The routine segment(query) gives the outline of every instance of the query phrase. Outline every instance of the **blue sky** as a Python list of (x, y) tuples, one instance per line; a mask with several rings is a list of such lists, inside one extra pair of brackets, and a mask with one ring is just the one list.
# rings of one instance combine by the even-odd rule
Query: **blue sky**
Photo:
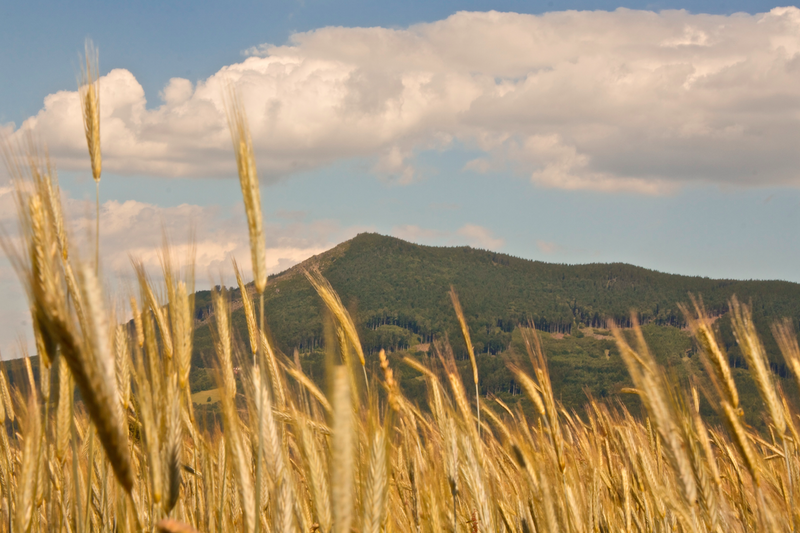
[[(522, 2), (508, 1), (434, 2), (293, 1), (287, 2), (6, 2), (0, 5), (0, 133), (18, 138), (27, 127), (46, 143), (58, 168), (77, 239), (84, 237), (94, 191), (76, 112), (76, 75), (85, 37), (91, 37), (100, 50), (104, 171), (102, 179), (104, 274), (112, 284), (129, 277), (129, 250), (155, 268), (162, 225), (180, 246), (192, 224), (197, 231), (200, 272), (230, 280), (229, 257), (250, 263), (233, 157), (218, 105), (221, 79), (234, 81), (248, 108), (260, 171), (270, 269), (279, 270), (363, 231), (376, 231), (427, 244), (477, 246), (544, 261), (571, 263), (623, 261), (663, 271), (711, 277), (800, 280), (798, 234), (800, 227), (800, 149), (800, 10), (744, 0), (719, 2)], [(9, 357), (18, 334), (30, 337), (23, 296), (7, 263), (0, 261), (0, 352)], [(0, 223), (13, 228), (13, 208), (6, 176), (0, 171)], [(594, 13), (568, 13), (564, 10), (599, 10)]]

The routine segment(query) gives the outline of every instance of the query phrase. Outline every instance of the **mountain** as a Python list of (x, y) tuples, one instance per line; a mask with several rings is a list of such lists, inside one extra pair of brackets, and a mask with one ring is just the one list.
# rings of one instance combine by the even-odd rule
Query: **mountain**
[[(432, 247), (409, 243), (396, 238), (366, 233), (270, 278), (265, 296), (266, 318), (278, 346), (289, 354), (296, 347), (302, 352), (321, 346), (323, 334), (321, 303), (304, 277), (302, 269), (319, 268), (349, 308), (364, 335), (365, 350), (372, 352), (383, 347), (378, 334), (382, 326), (395, 326), (425, 342), (448, 332), (457, 354), (466, 355), (464, 344), (460, 339), (448, 292), (451, 284), (459, 294), (472, 333), (477, 352), (499, 353), (508, 347), (515, 326), (533, 322), (540, 331), (570, 334), (575, 327), (607, 328), (608, 318), (624, 326), (630, 325), (630, 311), (636, 310), (640, 323), (682, 327), (685, 321), (676, 304), (689, 301), (689, 292), (702, 297), (710, 315), (724, 315), (729, 298), (735, 293), (741, 301), (752, 302), (755, 316), (761, 321), (785, 317), (800, 319), (800, 284), (782, 281), (751, 281), (719, 280), (662, 273), (622, 263), (575, 265), (550, 264), (467, 247)], [(205, 320), (213, 311), (208, 290), (196, 295), (197, 317)], [(207, 324), (198, 328), (197, 355), (206, 348)], [(243, 327), (242, 310), (234, 311), (234, 321)], [(230, 291), (232, 300), (240, 299), (237, 289)]]
[[(574, 265), (551, 264), (468, 247), (436, 247), (417, 245), (393, 237), (364, 233), (269, 279), (265, 297), (266, 320), (277, 348), (290, 355), (297, 348), (312, 374), (322, 375), (313, 361), (320, 363), (325, 334), (323, 304), (302, 274), (303, 269), (319, 268), (338, 293), (357, 324), (366, 353), (373, 363), (378, 350), (424, 352), (432, 339), (449, 339), (457, 358), (466, 360), (466, 349), (447, 293), (451, 284), (458, 292), (479, 358), (482, 392), (515, 394), (516, 389), (502, 357), (524, 352), (514, 328), (532, 323), (541, 331), (556, 390), (568, 406), (582, 403), (586, 389), (598, 396), (614, 394), (627, 383), (627, 374), (607, 330), (609, 319), (629, 327), (631, 311), (635, 311), (659, 360), (683, 376), (691, 365), (700, 368), (677, 303), (689, 301), (689, 292), (702, 297), (709, 314), (721, 317), (717, 323), (733, 367), (740, 369), (746, 365), (736, 345), (727, 316), (728, 300), (735, 294), (742, 302), (750, 302), (776, 374), (789, 375), (768, 327), (778, 318), (791, 317), (796, 325), (800, 319), (800, 284), (782, 281), (736, 281), (667, 274), (622, 263)], [(200, 367), (215, 362), (210, 324), (213, 311), (208, 290), (196, 294), (197, 327), (193, 365)], [(244, 347), (248, 341), (242, 309), (232, 312), (232, 322)], [(235, 308), (240, 296), (237, 288), (229, 292)], [(787, 380), (785, 388), (793, 390), (794, 385)]]

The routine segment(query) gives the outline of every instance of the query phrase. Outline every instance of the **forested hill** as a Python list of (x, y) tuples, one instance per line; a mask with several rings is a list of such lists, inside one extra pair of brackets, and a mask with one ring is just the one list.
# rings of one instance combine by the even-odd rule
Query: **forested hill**
[[(504, 350), (512, 341), (512, 332), (517, 325), (533, 322), (540, 330), (568, 334), (576, 327), (604, 328), (609, 318), (626, 326), (632, 309), (637, 310), (641, 322), (682, 327), (684, 319), (676, 304), (688, 301), (688, 293), (701, 295), (710, 314), (720, 315), (726, 312), (728, 299), (735, 294), (744, 302), (752, 302), (757, 321), (765, 324), (784, 316), (800, 319), (800, 284), (781, 281), (734, 281), (666, 274), (622, 263), (575, 265), (550, 264), (467, 247), (435, 247), (418, 245), (378, 234), (363, 234), (270, 279), (266, 295), (266, 317), (277, 346), (289, 354), (296, 347), (303, 353), (321, 347), (323, 335), (322, 303), (302, 274), (302, 269), (318, 265), (354, 316), (368, 352), (384, 348), (403, 348), (448, 333), (457, 354), (464, 351), (448, 295), (449, 286), (454, 286), (459, 294), (478, 353), (494, 353)], [(196, 298), (198, 320), (203, 320), (196, 334), (195, 364), (201, 365), (212, 356), (211, 334), (206, 319), (212, 312), (209, 291), (200, 291)], [(241, 340), (247, 337), (241, 308), (232, 315)], [(235, 289), (230, 296), (235, 302), (240, 296)]]
[[(721, 317), (715, 324), (730, 361), (749, 424), (761, 427), (759, 396), (733, 335), (726, 305), (733, 294), (744, 302), (752, 302), (755, 320), (772, 367), (790, 400), (800, 402), (800, 395), (768, 327), (773, 321), (790, 316), (797, 327), (800, 320), (800, 284), (778, 281), (735, 281), (671, 275), (625, 264), (556, 265), (465, 247), (427, 247), (376, 234), (363, 234), (269, 279), (265, 301), (267, 326), (277, 347), (289, 356), (298, 348), (305, 371), (317, 381), (325, 374), (323, 347), (325, 315), (322, 302), (303, 275), (303, 269), (318, 268), (331, 283), (354, 318), (372, 369), (379, 349), (386, 348), (401, 386), (409, 398), (422, 399), (426, 390), (417, 373), (399, 362), (400, 355), (423, 357), (432, 338), (449, 339), (464, 379), (471, 379), (471, 368), (448, 294), (451, 284), (460, 296), (476, 352), (481, 395), (492, 393), (510, 403), (524, 397), (506, 365), (507, 358), (518, 358), (525, 350), (517, 325), (533, 323), (543, 332), (542, 340), (556, 397), (569, 409), (580, 409), (589, 393), (596, 398), (617, 398), (637, 413), (637, 399), (619, 392), (633, 385), (607, 326), (608, 318), (628, 326), (632, 308), (638, 312), (644, 335), (657, 361), (680, 379), (698, 375), (706, 388), (696, 346), (682, 328), (684, 319), (676, 304), (689, 301), (689, 292), (702, 297), (710, 314)], [(195, 294), (196, 318), (191, 389), (197, 393), (215, 388), (214, 374), (203, 368), (218, 364), (213, 345), (211, 292), (201, 291)], [(239, 289), (230, 289), (234, 340), (246, 354), (248, 338)], [(25, 384), (28, 380), (23, 359), (4, 362), (10, 381)], [(198, 398), (204, 405), (212, 400), (212, 391)], [(31, 360), (34, 379), (38, 380), (38, 361)], [(704, 414), (714, 417), (712, 408), (706, 404)], [(215, 406), (203, 406), (213, 418)], [(51, 373), (52, 387), (57, 387), (56, 373)]]

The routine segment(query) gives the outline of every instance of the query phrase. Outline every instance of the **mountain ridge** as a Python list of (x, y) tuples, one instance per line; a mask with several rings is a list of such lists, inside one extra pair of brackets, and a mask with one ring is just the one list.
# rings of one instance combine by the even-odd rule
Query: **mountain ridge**
[[(363, 233), (271, 277), (265, 294), (267, 319), (279, 348), (287, 352), (297, 348), (303, 351), (319, 347), (322, 335), (321, 304), (302, 274), (303, 269), (318, 268), (331, 282), (364, 334), (368, 352), (378, 349), (379, 340), (370, 339), (369, 331), (390, 324), (405, 329), (425, 340), (448, 333), (457, 352), (462, 349), (447, 292), (452, 284), (460, 295), (470, 327), (475, 329), (476, 343), (492, 354), (503, 350), (510, 343), (509, 333), (519, 324), (533, 323), (543, 331), (569, 334), (575, 326), (607, 328), (610, 319), (623, 326), (630, 325), (630, 310), (636, 309), (639, 322), (682, 327), (685, 321), (676, 304), (689, 301), (688, 292), (702, 297), (710, 315), (725, 315), (729, 298), (736, 293), (743, 302), (753, 301), (754, 313), (760, 320), (788, 317), (800, 320), (800, 284), (782, 280), (736, 280), (672, 274), (625, 263), (556, 264), (466, 246), (452, 247), (426, 246), (374, 233)], [(198, 291), (198, 314), (212, 314), (209, 292)], [(231, 290), (232, 301), (239, 300), (238, 289)]]

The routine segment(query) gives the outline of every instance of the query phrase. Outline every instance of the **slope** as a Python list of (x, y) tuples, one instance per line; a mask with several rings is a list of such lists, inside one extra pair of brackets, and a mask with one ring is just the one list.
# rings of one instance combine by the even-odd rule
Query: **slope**
[[(637, 311), (640, 322), (681, 327), (685, 323), (676, 303), (688, 301), (688, 293), (701, 295), (711, 315), (722, 315), (732, 294), (752, 304), (757, 320), (765, 323), (780, 317), (800, 318), (800, 284), (781, 281), (734, 281), (666, 274), (626, 264), (559, 265), (527, 260), (467, 247), (443, 248), (418, 245), (376, 234), (363, 234), (270, 279), (266, 295), (266, 318), (278, 346), (290, 354), (294, 347), (306, 352), (322, 346), (323, 330), (320, 302), (302, 275), (302, 269), (318, 267), (329, 280), (362, 329), (366, 351), (373, 352), (382, 346), (378, 335), (370, 334), (386, 326), (396, 326), (425, 342), (448, 333), (458, 355), (465, 355), (463, 342), (459, 342), (455, 320), (447, 293), (452, 284), (460, 295), (478, 352), (496, 353), (505, 350), (511, 341), (511, 333), (518, 324), (534, 323), (539, 330), (555, 333), (570, 333), (576, 326), (606, 328), (608, 318), (628, 326), (631, 310)], [(206, 322), (197, 329), (196, 363), (202, 365), (202, 356), (211, 346)], [(212, 312), (208, 291), (197, 293), (197, 317), (207, 319)], [(240, 309), (232, 314), (239, 329), (245, 325)], [(232, 290), (231, 299), (239, 300), (238, 290)]]

